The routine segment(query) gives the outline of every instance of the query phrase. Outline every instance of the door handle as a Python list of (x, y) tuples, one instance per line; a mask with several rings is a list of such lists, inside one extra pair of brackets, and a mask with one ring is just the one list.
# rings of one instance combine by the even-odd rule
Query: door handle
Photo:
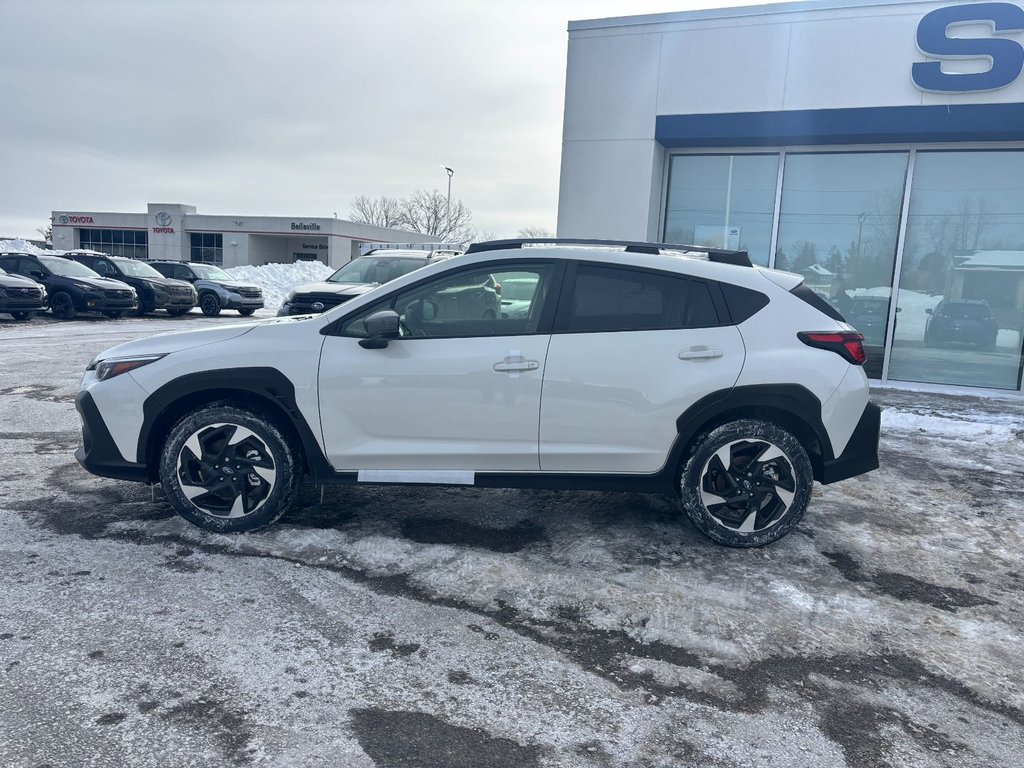
[(679, 360), (707, 360), (719, 358), (723, 357), (723, 351), (719, 349), (713, 349), (706, 347), (691, 347), (690, 349), (682, 351), (678, 354)]
[(509, 356), (498, 362), (493, 365), (493, 369), (497, 372), (508, 372), (531, 371), (539, 369), (539, 362), (534, 360), (529, 360), (520, 355)]

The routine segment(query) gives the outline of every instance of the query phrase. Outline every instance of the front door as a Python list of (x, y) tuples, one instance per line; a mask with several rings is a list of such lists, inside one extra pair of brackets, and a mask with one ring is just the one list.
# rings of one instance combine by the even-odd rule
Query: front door
[[(450, 271), (371, 306), (344, 323), (337, 336), (328, 336), (323, 347), (319, 377), (319, 397), (324, 441), (330, 462), (339, 471), (358, 470), (367, 480), (470, 482), (475, 471), (538, 471), (538, 434), (541, 388), (550, 336), (541, 332), (541, 311), (554, 270), (551, 264), (516, 266), (516, 276), (536, 283), (532, 302), (511, 316), (500, 308), (500, 286), (493, 267)], [(384, 308), (393, 308), (402, 318), (402, 335), (380, 350), (360, 347), (365, 317)]]

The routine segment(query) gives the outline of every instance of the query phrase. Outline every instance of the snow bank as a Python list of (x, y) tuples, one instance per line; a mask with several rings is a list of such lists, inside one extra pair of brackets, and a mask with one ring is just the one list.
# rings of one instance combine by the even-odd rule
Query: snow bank
[(276, 311), (280, 306), (290, 288), (298, 284), (324, 281), (334, 270), (319, 261), (300, 261), (290, 264), (270, 264), (259, 266), (246, 265), (232, 268), (226, 270), (232, 277), (258, 286), (263, 290), (266, 309)]

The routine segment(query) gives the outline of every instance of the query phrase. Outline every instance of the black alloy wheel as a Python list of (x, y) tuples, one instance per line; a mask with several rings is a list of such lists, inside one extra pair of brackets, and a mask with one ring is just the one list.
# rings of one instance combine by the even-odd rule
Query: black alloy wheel
[(64, 320), (69, 320), (75, 318), (76, 312), (71, 295), (64, 291), (61, 291), (54, 294), (50, 301), (50, 306), (52, 314), (57, 318)]
[(199, 305), (204, 315), (212, 317), (220, 314), (221, 310), (220, 299), (213, 293), (204, 293), (199, 300)]

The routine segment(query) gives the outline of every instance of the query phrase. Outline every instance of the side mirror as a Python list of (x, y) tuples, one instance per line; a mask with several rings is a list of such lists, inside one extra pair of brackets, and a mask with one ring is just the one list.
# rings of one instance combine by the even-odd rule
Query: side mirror
[(357, 343), (365, 349), (381, 349), (387, 347), (389, 341), (400, 337), (400, 317), (394, 310), (382, 310), (367, 317), (364, 323), (368, 336)]
[(925, 312), (927, 313), (925, 314), (932, 315), (933, 313), (933, 309), (931, 308), (926, 308)]
[(33, 279), (38, 281), (42, 281), (45, 277), (44, 273), (38, 270), (29, 270), (29, 276)]

